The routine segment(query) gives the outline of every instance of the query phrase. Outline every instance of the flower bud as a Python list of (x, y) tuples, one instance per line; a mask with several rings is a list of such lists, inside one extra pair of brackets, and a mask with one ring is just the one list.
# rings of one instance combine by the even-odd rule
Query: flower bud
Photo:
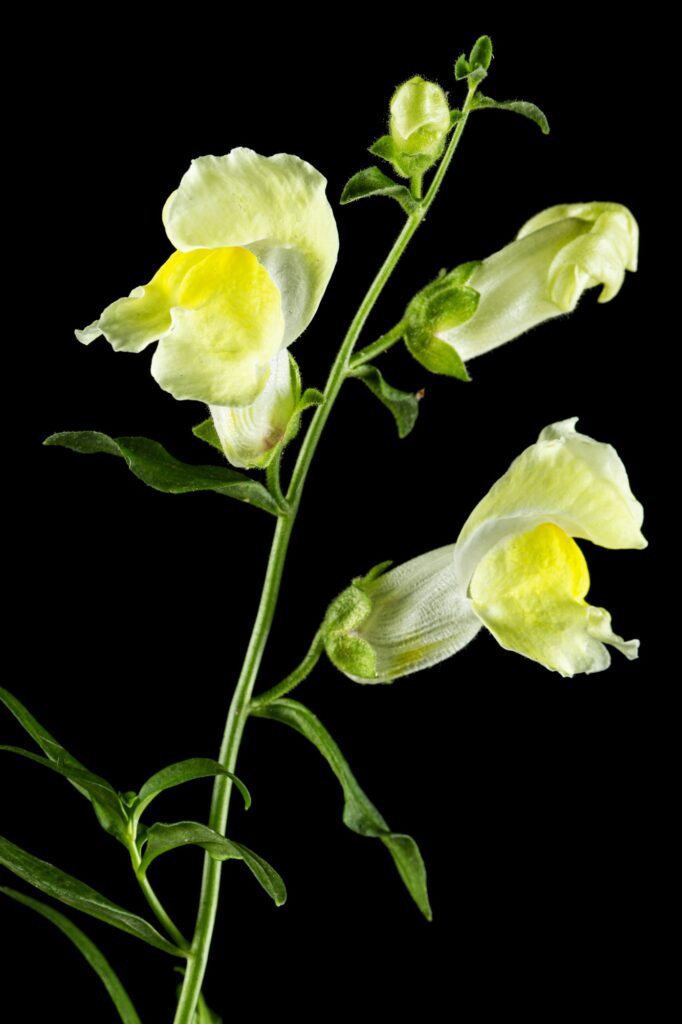
[(441, 153), (450, 127), (450, 112), (446, 94), (437, 84), (416, 76), (401, 85), (396, 91), (390, 103), (390, 133), (398, 160), (407, 175), (424, 172), (437, 160)]
[(609, 301), (619, 292), (627, 270), (633, 271), (637, 268), (638, 224), (627, 208), (617, 203), (593, 202), (555, 206), (543, 211), (524, 225), (513, 242), (481, 262), (468, 277), (466, 284), (480, 295), (476, 313), (465, 321), (450, 327), (434, 327), (437, 337), (452, 347), (463, 361), (484, 353), (516, 337), (545, 320), (574, 310), (584, 290), (601, 285), (600, 304)]

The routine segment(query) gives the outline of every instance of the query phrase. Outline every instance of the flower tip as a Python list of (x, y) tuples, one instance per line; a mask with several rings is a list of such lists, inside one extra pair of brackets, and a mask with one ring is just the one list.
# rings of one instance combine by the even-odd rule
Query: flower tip
[(76, 329), (74, 332), (76, 339), (83, 344), (87, 345), (102, 335), (102, 332), (99, 325), (99, 320), (92, 323), (83, 329)]

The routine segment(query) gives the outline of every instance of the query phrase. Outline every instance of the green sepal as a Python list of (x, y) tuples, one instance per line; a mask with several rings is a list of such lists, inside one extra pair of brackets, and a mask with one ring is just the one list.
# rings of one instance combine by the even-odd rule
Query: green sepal
[(222, 446), (213, 421), (212, 417), (209, 417), (199, 424), (192, 428), (192, 432), (195, 436), (223, 454)]
[[(387, 161), (396, 173), (405, 178), (412, 178), (418, 175), (422, 175), (431, 168), (441, 155), (445, 142), (444, 138), (438, 151), (431, 155), (409, 154), (399, 152), (393, 140), (389, 134), (380, 138), (369, 148), (369, 152)], [(412, 210), (417, 205), (412, 195), (408, 192), (413, 205)]]
[(466, 79), (472, 70), (469, 62), (463, 53), (457, 59), (454, 70), (455, 80), (460, 81)]
[(90, 799), (93, 804), (102, 808), (111, 827), (107, 827), (107, 831), (111, 832), (124, 843), (127, 835), (127, 817), (121, 797), (106, 780), (84, 769), (76, 768), (67, 764), (61, 764), (22, 748), (6, 745), (0, 745), (0, 751), (14, 753), (41, 765), (68, 779), (85, 795)]
[(389, 196), (397, 200), (406, 214), (411, 214), (418, 205), (405, 185), (399, 184), (385, 174), (378, 167), (369, 167), (353, 175), (346, 184), (343, 190), (340, 201), (344, 205), (368, 196), (381, 195)]
[(418, 296), (408, 309), (406, 331), (407, 336), (415, 327), (419, 329), (427, 327), (435, 332), (451, 329), (464, 323), (476, 314), (480, 298), (479, 292), (467, 285), (451, 285), (448, 275), (433, 284), (436, 285), (426, 293)]
[(133, 806), (133, 815), (136, 822), (147, 807), (160, 793), (189, 781), (210, 777), (223, 776), (230, 778), (240, 793), (244, 801), (245, 809), (249, 809), (251, 802), (251, 796), (246, 786), (237, 776), (227, 770), (217, 761), (207, 758), (191, 758), (167, 766), (149, 778), (140, 789)]
[(353, 578), (352, 582), (354, 586), (362, 589), (369, 584), (373, 582), (386, 572), (393, 564), (393, 560), (386, 560), (372, 567), (367, 573), (362, 576)]
[(402, 439), (410, 433), (416, 422), (418, 414), (418, 400), (415, 394), (396, 389), (387, 383), (378, 369), (370, 364), (364, 364), (351, 371), (351, 376), (361, 380), (392, 414), (395, 420), (399, 436)]
[(479, 293), (466, 283), (481, 263), (477, 261), (469, 261), (438, 277), (423, 288), (411, 301), (406, 309), (404, 337), (407, 348), (416, 360), (431, 372), (467, 381), (471, 380), (462, 360), (452, 347), (437, 336), (438, 331), (451, 329), (465, 322), (475, 315), (480, 299)]
[(32, 855), (0, 836), (0, 864), (47, 895), (136, 937), (161, 950), (175, 956), (185, 957), (186, 953), (159, 934), (147, 921), (112, 902), (82, 882), (58, 868)]
[(467, 382), (471, 380), (464, 363), (455, 350), (451, 346), (425, 329), (421, 331), (408, 332), (405, 337), (407, 348), (415, 359), (429, 371), (436, 374), (451, 377)]
[(391, 135), (383, 135), (367, 149), (371, 154), (379, 157), (391, 165), (394, 171), (404, 177), (408, 177), (401, 168), (399, 161), (399, 154)]
[(336, 597), (328, 607), (321, 628), (321, 632), (327, 656), (340, 671), (370, 679), (376, 678), (376, 654), (368, 643), (353, 633), (364, 622), (371, 610), (372, 604), (362, 585), (367, 580), (363, 578), (349, 586)]
[[(47, 731), (30, 713), (18, 699), (5, 689), (0, 686), (0, 701), (5, 705), (40, 748), (56, 771), (68, 778), (78, 791), (92, 803), (100, 825), (108, 832), (123, 842), (127, 819), (117, 795), (109, 783), (90, 772), (55, 740)], [(24, 756), (29, 756), (34, 760), (40, 760), (37, 756), (21, 751)], [(20, 752), (16, 747), (14, 752)]]
[(176, 494), (197, 491), (211, 491), (249, 503), (275, 515), (279, 514), (277, 503), (263, 485), (244, 474), (222, 466), (196, 466), (181, 462), (169, 454), (159, 443), (145, 437), (121, 437), (116, 439), (96, 431), (75, 431), (54, 434), (45, 439), (44, 444), (50, 446), (62, 446), (83, 454), (102, 453), (119, 456), (125, 460), (131, 472), (150, 487), (163, 492)]
[[(271, 461), (275, 454), (279, 453), (295, 438), (299, 431), (301, 423), (301, 414), (308, 409), (316, 407), (323, 404), (325, 399), (324, 394), (317, 388), (306, 388), (299, 397), (294, 411), (288, 423), (284, 434), (276, 447), (272, 449), (267, 465)], [(290, 352), (289, 357), (295, 368), (300, 383), (300, 372)]]
[[(0, 886), (0, 892), (44, 917), (58, 928), (70, 939), (99, 977), (106, 989), (114, 1005), (123, 1024), (141, 1024), (140, 1019), (118, 976), (98, 947), (70, 920), (51, 906), (8, 887)], [(32, 934), (31, 949), (34, 946)]]
[(325, 399), (323, 392), (315, 388), (306, 388), (301, 396), (298, 406), (298, 411), (300, 412), (312, 407), (315, 407), (323, 404)]
[(278, 721), (289, 726), (301, 734), (318, 749), (329, 765), (340, 783), (344, 794), (343, 822), (348, 828), (360, 835), (380, 839), (390, 852), (403, 882), (416, 904), (427, 919), (431, 921), (432, 915), (428, 897), (425, 868), (418, 846), (410, 836), (392, 832), (384, 819), (360, 787), (338, 746), (316, 716), (307, 708), (298, 702), (288, 699), (281, 699), (253, 712), (257, 716)]
[(342, 673), (368, 680), (375, 681), (377, 676), (377, 662), (376, 653), (370, 644), (361, 637), (345, 633), (329, 634), (325, 639), (325, 650), (330, 661)]
[(473, 100), (472, 109), (497, 109), (510, 111), (526, 117), (535, 123), (544, 134), (549, 134), (550, 129), (547, 117), (537, 105), (527, 101), (497, 101), (488, 96), (478, 93)]
[(220, 861), (235, 859), (243, 861), (278, 907), (284, 905), (287, 896), (285, 885), (281, 877), (270, 864), (253, 851), (239, 843), (227, 839), (206, 825), (190, 821), (185, 821), (170, 824), (156, 823), (147, 830), (140, 872), (145, 874), (149, 866), (157, 857), (166, 852), (190, 845), (198, 846), (205, 850), (211, 858)]
[(492, 42), (489, 36), (483, 35), (477, 39), (472, 48), (469, 58), (469, 63), (472, 70), (479, 67), (487, 71), (490, 65), (493, 54)]

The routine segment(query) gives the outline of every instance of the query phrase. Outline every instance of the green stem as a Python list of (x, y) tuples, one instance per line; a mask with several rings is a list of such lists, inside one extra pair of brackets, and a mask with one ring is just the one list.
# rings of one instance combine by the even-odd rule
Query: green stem
[(352, 358), (349, 363), (349, 369), (354, 369), (368, 362), (385, 351), (399, 341), (403, 336), (405, 323), (402, 319), (392, 330), (383, 335), (374, 342), (358, 351)]
[(185, 950), (189, 949), (189, 943), (176, 926), (161, 903), (144, 873), (140, 871), (141, 858), (135, 842), (133, 838), (127, 843), (135, 875), (142, 892), (147, 902), (155, 916), (167, 933), (179, 947)]
[[(437, 194), (465, 127), (476, 87), (470, 88), (461, 119), (458, 123), (424, 200), (409, 216), (353, 319), (331, 369), (324, 394), (324, 401), (316, 410), (302, 444), (288, 491), (289, 511), (279, 519), (275, 531), (259, 606), (246, 655), (230, 706), (219, 756), (220, 761), (228, 771), (234, 772), (254, 686), (275, 612), (288, 545), (308, 472), (325, 425), (345, 378), (354, 347), (369, 315), (407, 246)], [(191, 1024), (204, 978), (217, 911), (222, 864), (206, 855), (198, 914), (187, 968), (173, 1024)], [(221, 834), (225, 833), (232, 787), (230, 778), (220, 776), (215, 779), (209, 825)]]
[(319, 660), (324, 650), (324, 641), (321, 629), (315, 636), (308, 652), (300, 665), (278, 684), (251, 700), (249, 711), (251, 712), (261, 708), (284, 696), (301, 683), (311, 672)]

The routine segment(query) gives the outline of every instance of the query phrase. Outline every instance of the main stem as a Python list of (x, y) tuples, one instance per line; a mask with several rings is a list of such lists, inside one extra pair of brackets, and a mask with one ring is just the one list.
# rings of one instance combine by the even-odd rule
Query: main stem
[[(308, 472), (325, 425), (345, 378), (352, 352), (369, 315), (407, 246), (436, 196), (466, 125), (476, 87), (470, 89), (459, 121), (426, 195), (417, 209), (410, 214), (381, 268), (369, 288), (350, 326), (331, 369), (324, 393), (324, 402), (317, 408), (301, 447), (287, 495), (290, 510), (279, 518), (272, 544), (260, 603), (240, 676), (231, 703), (218, 759), (228, 771), (234, 772), (253, 690), (275, 612), (289, 541), (296, 518)], [(206, 855), (197, 921), (174, 1024), (191, 1024), (203, 983), (218, 905), (222, 863)], [(224, 835), (233, 783), (226, 777), (220, 776), (215, 779), (209, 824), (215, 830)]]

